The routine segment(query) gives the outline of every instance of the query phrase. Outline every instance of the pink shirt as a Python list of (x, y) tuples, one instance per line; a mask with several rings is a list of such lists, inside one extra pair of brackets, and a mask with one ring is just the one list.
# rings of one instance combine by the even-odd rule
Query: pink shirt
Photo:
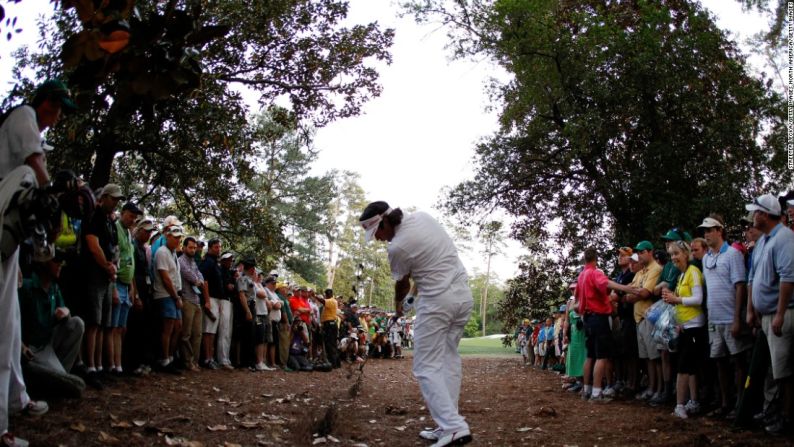
[(579, 306), (578, 311), (582, 316), (586, 313), (604, 314), (608, 315), (612, 313), (612, 308), (607, 289), (608, 279), (604, 273), (592, 264), (586, 266), (580, 274), (577, 281), (576, 296), (579, 301)]

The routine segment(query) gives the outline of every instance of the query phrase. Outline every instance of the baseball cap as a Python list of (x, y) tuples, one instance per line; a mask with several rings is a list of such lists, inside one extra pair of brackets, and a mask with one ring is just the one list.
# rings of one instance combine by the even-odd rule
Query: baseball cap
[(132, 212), (132, 213), (140, 216), (144, 214), (142, 210), (133, 202), (126, 202), (124, 206), (122, 208), (122, 212), (124, 211), (128, 211)]
[(674, 241), (683, 240), (689, 242), (693, 239), (688, 232), (679, 230), (678, 228), (674, 228), (670, 230), (660, 238), (664, 240), (669, 241)]
[(175, 225), (168, 228), (169, 229), (165, 231), (165, 234), (170, 235), (176, 237), (180, 237), (184, 236), (184, 231), (182, 227), (180, 226)]
[(108, 183), (100, 190), (99, 197), (105, 196), (106, 195), (116, 199), (124, 200), (126, 198), (122, 192), (121, 188), (118, 184)]
[(698, 228), (709, 228), (718, 227), (722, 228), (724, 226), (718, 220), (710, 217), (706, 217)]
[(633, 253), (633, 249), (630, 247), (625, 246), (619, 248), (618, 251), (620, 255), (629, 256), (631, 256)]
[(637, 253), (635, 253), (630, 256), (630, 260), (634, 262), (639, 262), (639, 258)]
[(634, 247), (634, 250), (638, 251), (651, 250), (654, 248), (652, 243), (646, 240), (644, 240), (640, 242)]
[(255, 266), (256, 266), (257, 262), (254, 256), (245, 256), (241, 261), (244, 266), (244, 267), (249, 268)]
[(220, 257), (221, 260), (232, 259), (234, 258), (234, 255), (230, 252), (224, 252)]
[(35, 92), (35, 98), (33, 102), (37, 103), (42, 100), (49, 98), (54, 99), (60, 102), (62, 107), (66, 111), (72, 111), (77, 110), (77, 106), (71, 98), (71, 93), (64, 83), (62, 81), (55, 79), (49, 79), (38, 86)]
[(771, 215), (780, 216), (781, 214), (781, 208), (780, 203), (774, 195), (770, 194), (764, 194), (754, 199), (753, 202), (745, 206), (746, 210), (751, 212), (760, 211)]
[(164, 227), (168, 227), (176, 225), (177, 226), (181, 226), (182, 222), (175, 216), (174, 215), (170, 215), (165, 218), (163, 224)]
[(146, 231), (151, 231), (155, 228), (151, 219), (147, 218), (143, 218), (138, 220), (136, 225), (136, 229), (138, 229)]
[(274, 283), (276, 283), (276, 278), (272, 276), (268, 276), (264, 281), (265, 284)]

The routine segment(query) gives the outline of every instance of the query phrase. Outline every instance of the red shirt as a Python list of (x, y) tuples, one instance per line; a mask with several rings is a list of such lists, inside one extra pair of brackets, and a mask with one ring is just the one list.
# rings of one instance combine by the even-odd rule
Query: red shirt
[(596, 268), (594, 264), (585, 265), (584, 269), (580, 274), (577, 280), (576, 296), (579, 301), (579, 313), (583, 315), (587, 313), (604, 314), (609, 315), (613, 312), (607, 289), (608, 279), (602, 271)]
[[(308, 325), (310, 322), (310, 313), (308, 312), (310, 310), (310, 306), (307, 298), (297, 296), (293, 296), (289, 298), (289, 302), (290, 308), (293, 314), (297, 316)], [(297, 309), (304, 309), (308, 310), (304, 313), (299, 313)]]

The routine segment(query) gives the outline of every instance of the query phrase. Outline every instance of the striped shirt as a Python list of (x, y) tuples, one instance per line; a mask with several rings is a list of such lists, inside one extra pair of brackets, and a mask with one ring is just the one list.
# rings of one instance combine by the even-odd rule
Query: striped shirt
[(735, 302), (736, 298), (735, 285), (746, 281), (746, 270), (742, 254), (737, 250), (724, 242), (719, 251), (714, 254), (710, 249), (703, 259), (703, 271), (708, 291), (707, 299), (708, 317), (710, 323), (717, 324), (732, 324), (735, 316)]

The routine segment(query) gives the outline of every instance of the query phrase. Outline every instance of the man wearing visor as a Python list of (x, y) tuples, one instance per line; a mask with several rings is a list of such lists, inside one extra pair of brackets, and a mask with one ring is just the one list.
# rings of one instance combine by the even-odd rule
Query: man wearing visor
[(403, 314), (403, 300), (411, 288), (410, 279), (414, 281), (417, 293), (414, 341), (413, 371), (429, 410), (438, 427), (434, 430), (420, 432), (420, 437), (437, 442), (432, 447), (465, 444), (473, 440), (468, 425), (458, 411), (458, 404), (462, 374), (461, 360), (457, 348), (473, 307), (473, 300), (468, 284), (468, 276), (451, 238), (436, 220), (426, 213), (417, 212), (404, 216), (400, 209), (393, 209), (384, 201), (370, 203), (359, 218), (367, 240), (388, 241), (388, 255), (392, 276), (395, 281), (395, 319)]

